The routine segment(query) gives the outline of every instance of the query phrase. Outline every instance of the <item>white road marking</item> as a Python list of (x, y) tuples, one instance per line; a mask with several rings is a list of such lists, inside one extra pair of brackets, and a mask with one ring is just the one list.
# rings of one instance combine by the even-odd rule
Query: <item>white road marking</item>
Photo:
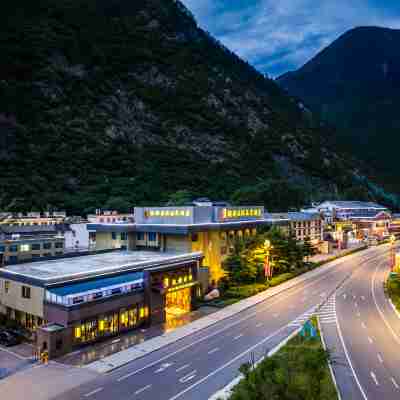
[(114, 340), (110, 343), (113, 344), (120, 342), (122, 340), (119, 338)]
[(174, 364), (175, 363), (165, 363), (161, 365), (160, 368), (158, 368), (155, 372), (155, 373), (159, 373), (164, 371), (168, 368)]
[(256, 328), (259, 328), (263, 326), (263, 323), (258, 323), (257, 325), (256, 323)]
[(378, 352), (377, 357), (380, 363), (383, 363), (383, 359), (381, 355), (380, 355)]
[(90, 392), (85, 394), (84, 397), (89, 397), (103, 390), (104, 388), (102, 387), (100, 387)]
[(220, 350), (217, 346), (216, 348), (213, 349), (208, 352), (209, 356), (210, 355)]
[[(149, 368), (160, 363), (160, 362), (186, 350), (219, 334), (226, 331), (232, 327), (238, 325), (243, 322), (252, 318), (261, 313), (265, 313), (265, 310), (271, 309), (273, 305), (293, 296), (294, 294), (304, 290), (304, 287), (293, 290), (290, 294), (276, 299), (276, 300), (252, 313), (229, 324), (225, 325), (221, 328), (203, 337), (176, 350), (161, 358), (127, 374), (116, 379), (120, 382)], [(323, 280), (326, 279), (325, 273), (324, 275), (314, 281), (309, 283), (304, 286), (306, 287), (310, 287)], [(283, 329), (287, 327), (282, 327)], [(119, 369), (118, 373), (121, 371)], [(265, 299), (268, 300), (269, 298)]]
[(283, 326), (257, 343), (247, 349), (216, 369), (183, 390), (167, 400), (175, 400), (177, 399), (186, 393), (199, 385), (208, 379), (242, 358), (246, 355), (252, 352), (253, 350), (267, 342), (273, 337), (277, 335), (283, 331), (287, 326)]
[(361, 296), (361, 299), (364, 300), (366, 299), (365, 296)]
[(356, 313), (357, 317), (360, 317), (361, 315), (359, 311)]
[(392, 377), (391, 380), (396, 389), (399, 389), (400, 388), (395, 379)]
[(361, 322), (361, 325), (363, 329), (366, 329), (367, 328), (364, 322)]
[(196, 377), (197, 370), (193, 370), (193, 371), (181, 378), (178, 380), (182, 383), (185, 383), (191, 380)]
[(179, 372), (183, 370), (184, 369), (188, 368), (191, 364), (189, 363), (190, 364), (186, 364), (176, 369), (176, 372)]
[(373, 339), (370, 337), (368, 337), (368, 340), (371, 345), (373, 343)]
[(242, 333), (238, 335), (233, 338), (233, 340), (237, 340), (245, 335), (242, 334)]
[(368, 400), (368, 399), (364, 390), (360, 382), (352, 364), (351, 359), (346, 346), (341, 329), (339, 321), (337, 321), (337, 328), (339, 336), (339, 338), (342, 344), (345, 355), (353, 375), (356, 382), (364, 399), (364, 400)]
[(153, 386), (150, 384), (134, 392), (135, 395), (137, 395), (151, 388)]
[(358, 307), (358, 303), (356, 301), (355, 303), (355, 307)]
[(343, 295), (343, 299), (346, 299), (347, 296), (345, 292)]
[(379, 386), (379, 383), (375, 374), (373, 371), (370, 371), (371, 378), (372, 378), (376, 385), (377, 386)]

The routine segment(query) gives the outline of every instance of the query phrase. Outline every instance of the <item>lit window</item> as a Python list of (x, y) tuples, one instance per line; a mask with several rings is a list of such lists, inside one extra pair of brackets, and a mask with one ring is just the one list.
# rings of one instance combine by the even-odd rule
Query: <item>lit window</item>
[(75, 338), (81, 338), (81, 327), (75, 327)]
[(166, 289), (169, 285), (169, 279), (167, 276), (165, 279), (164, 277), (164, 281), (163, 284)]
[(4, 281), (4, 285), (5, 293), (8, 293), (10, 288), (10, 281)]
[(30, 251), (30, 247), (29, 244), (24, 244), (20, 245), (20, 251), (22, 252), (26, 252)]

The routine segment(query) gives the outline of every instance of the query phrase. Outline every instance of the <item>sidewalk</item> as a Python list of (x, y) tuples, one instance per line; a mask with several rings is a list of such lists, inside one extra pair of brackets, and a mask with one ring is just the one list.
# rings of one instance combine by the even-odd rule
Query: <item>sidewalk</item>
[[(278, 286), (270, 288), (265, 291), (234, 304), (203, 318), (197, 320), (173, 331), (151, 339), (120, 352), (114, 354), (83, 367), (99, 373), (106, 373), (144, 356), (161, 348), (177, 341), (189, 335), (199, 331), (237, 314), (268, 299), (282, 292), (300, 284), (309, 279), (322, 275), (343, 261), (342, 259), (337, 259), (326, 265), (322, 266), (283, 283)], [(355, 249), (348, 249), (346, 253), (351, 252)], [(365, 252), (373, 251), (373, 248)]]
[(349, 247), (350, 248), (340, 250), (336, 249), (333, 252), (329, 254), (318, 254), (312, 257), (310, 257), (309, 261), (317, 263), (330, 262), (328, 261), (333, 260), (339, 257), (342, 257), (349, 253), (351, 253), (357, 250), (358, 249), (366, 248), (366, 245), (361, 243), (362, 244), (356, 244)]

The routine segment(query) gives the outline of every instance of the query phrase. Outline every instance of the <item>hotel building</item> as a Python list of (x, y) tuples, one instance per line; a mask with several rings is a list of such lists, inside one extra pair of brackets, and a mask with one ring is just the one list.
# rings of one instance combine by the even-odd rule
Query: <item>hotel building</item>
[(203, 290), (207, 289), (208, 284), (215, 284), (224, 274), (222, 263), (232, 248), (235, 238), (254, 235), (261, 226), (270, 225), (271, 221), (264, 218), (264, 208), (256, 206), (240, 207), (234, 207), (224, 204), (195, 203), (191, 206), (181, 207), (135, 207), (135, 223), (89, 224), (88, 228), (96, 243), (96, 250), (119, 248), (132, 250), (136, 249), (183, 253), (194, 252), (202, 252), (204, 257), (203, 266), (208, 269), (208, 277), (203, 278)]

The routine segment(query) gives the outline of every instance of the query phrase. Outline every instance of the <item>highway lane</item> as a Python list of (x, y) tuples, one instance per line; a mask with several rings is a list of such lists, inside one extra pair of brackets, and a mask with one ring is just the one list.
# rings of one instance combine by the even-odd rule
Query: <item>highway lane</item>
[(304, 315), (324, 300), (352, 273), (359, 268), (369, 259), (380, 256), (385, 249), (373, 248), (335, 262), (336, 266), (328, 270), (321, 276), (310, 279), (251, 308), (177, 342), (134, 361), (112, 372), (58, 396), (57, 400), (88, 399), (100, 400), (107, 399), (141, 399), (146, 400), (205, 399), (232, 380), (238, 373), (239, 366), (251, 358), (256, 360), (274, 347), (300, 325), (295, 322), (304, 320)]
[(393, 310), (385, 294), (383, 285), (389, 271), (389, 258), (388, 254), (379, 261), (366, 263), (363, 268), (357, 270), (338, 292), (336, 298), (336, 308), (338, 321), (349, 358), (359, 383), (360, 392), (363, 399), (379, 399), (398, 400), (400, 396), (400, 352), (398, 351), (400, 343), (400, 319)]

